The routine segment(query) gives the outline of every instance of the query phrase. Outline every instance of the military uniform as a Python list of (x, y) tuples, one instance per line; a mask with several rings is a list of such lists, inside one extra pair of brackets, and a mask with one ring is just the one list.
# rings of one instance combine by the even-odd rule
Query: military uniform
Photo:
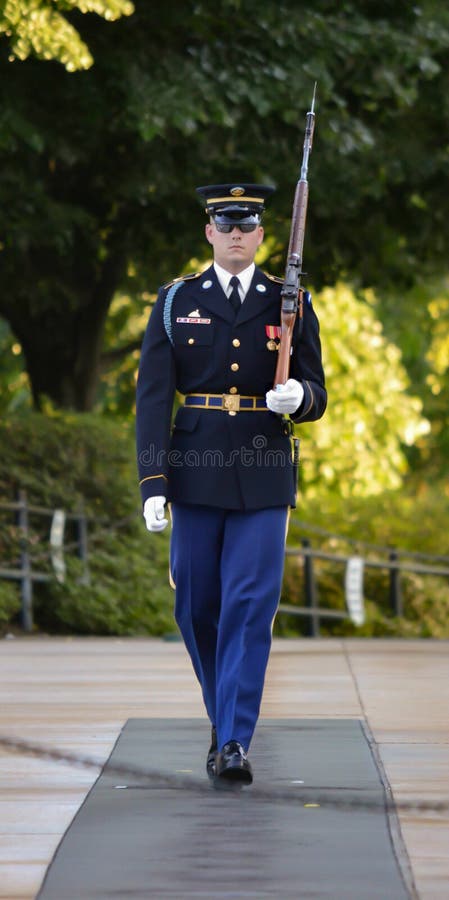
[[(236, 317), (219, 284), (213, 266), (203, 273), (180, 281), (174, 297), (167, 302), (171, 285), (161, 289), (143, 342), (137, 397), (137, 439), (140, 482), (143, 502), (150, 496), (165, 495), (170, 501), (242, 510), (294, 504), (296, 487), (291, 461), (291, 446), (284, 420), (265, 408), (265, 393), (272, 387), (276, 367), (280, 325), (280, 283), (256, 268), (251, 287)], [(304, 301), (302, 333), (297, 319), (292, 343), (291, 376), (303, 382), (304, 400), (292, 420), (298, 423), (318, 419), (324, 412), (326, 402), (317, 319), (307, 294)], [(171, 435), (170, 426), (175, 388), (183, 395), (193, 395), (178, 409)], [(261, 409), (249, 410), (239, 398), (259, 398)], [(204, 395), (216, 395), (207, 407)]]
[[(267, 409), (264, 395), (273, 386), (280, 335), (281, 282), (256, 267), (248, 292), (236, 315), (232, 308), (212, 266), (204, 272), (182, 278), (161, 288), (144, 337), (137, 391), (137, 451), (142, 500), (164, 494), (172, 505), (171, 571), (176, 585), (175, 615), (200, 682), (207, 711), (218, 732), (218, 747), (232, 739), (248, 748), (258, 716), (271, 638), (271, 627), (280, 594), (288, 507), (295, 504), (296, 487), (287, 422)], [(293, 336), (290, 375), (304, 386), (303, 402), (291, 417), (296, 424), (320, 418), (325, 410), (326, 398), (317, 319), (309, 295), (305, 293), (301, 319), (297, 318)], [(172, 427), (171, 423), (175, 390), (183, 396)]]

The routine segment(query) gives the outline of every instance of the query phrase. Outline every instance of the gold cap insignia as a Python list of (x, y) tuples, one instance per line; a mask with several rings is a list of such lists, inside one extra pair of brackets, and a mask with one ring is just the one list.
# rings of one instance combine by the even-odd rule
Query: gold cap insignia
[(230, 194), (234, 197), (239, 197), (245, 194), (245, 189), (241, 187), (235, 187), (230, 190)]

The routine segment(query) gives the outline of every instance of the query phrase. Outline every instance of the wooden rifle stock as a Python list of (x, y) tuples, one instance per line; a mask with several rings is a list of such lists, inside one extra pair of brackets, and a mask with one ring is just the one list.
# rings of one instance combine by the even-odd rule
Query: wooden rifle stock
[(290, 358), (293, 331), (296, 318), (296, 312), (287, 314), (281, 313), (281, 336), (274, 382), (274, 388), (279, 384), (285, 384), (289, 378)]
[(289, 376), (291, 348), (294, 327), (299, 306), (301, 319), (302, 317), (302, 293), (300, 283), (302, 273), (302, 261), (308, 199), (308, 183), (307, 179), (308, 161), (312, 147), (315, 115), (314, 110), (316, 87), (315, 85), (311, 108), (307, 115), (302, 162), (300, 176), (296, 186), (293, 208), (289, 245), (283, 286), (281, 292), (282, 301), (281, 312), (281, 335), (279, 352), (274, 382), (274, 387), (287, 381)]

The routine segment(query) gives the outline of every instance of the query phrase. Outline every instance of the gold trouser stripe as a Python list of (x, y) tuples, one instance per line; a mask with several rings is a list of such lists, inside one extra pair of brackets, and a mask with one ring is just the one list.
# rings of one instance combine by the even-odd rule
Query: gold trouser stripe
[[(168, 572), (169, 586), (174, 590), (176, 590), (176, 585), (172, 574), (170, 557), (169, 556)], [(173, 520), (171, 504), (172, 503), (168, 503), (167, 506), (170, 517), (171, 525), (173, 525)]]
[(287, 514), (286, 524), (285, 535), (285, 540), (287, 539), (290, 521), (291, 513), (291, 507), (288, 507)]

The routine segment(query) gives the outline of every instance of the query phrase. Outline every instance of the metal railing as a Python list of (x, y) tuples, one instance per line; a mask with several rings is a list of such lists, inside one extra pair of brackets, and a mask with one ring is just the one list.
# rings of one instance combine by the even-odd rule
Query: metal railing
[[(315, 536), (316, 542), (339, 542), (355, 548), (355, 552), (337, 553), (312, 546), (311, 537), (303, 537), (297, 546), (287, 546), (285, 556), (302, 559), (303, 569), (302, 604), (279, 604), (278, 614), (307, 618), (307, 634), (312, 637), (320, 637), (320, 622), (350, 620), (359, 626), (364, 622), (363, 582), (365, 569), (382, 570), (388, 573), (388, 605), (394, 617), (403, 616), (402, 574), (409, 573), (449, 578), (449, 557), (410, 552), (396, 548), (381, 547), (331, 533), (302, 522), (292, 520), (292, 525), (300, 526), (301, 531)], [(65, 581), (65, 555), (72, 552), (81, 560), (82, 570), (79, 580), (86, 585), (90, 583), (89, 564), (89, 543), (97, 538), (88, 532), (88, 519), (82, 509), (76, 512), (68, 512), (29, 504), (25, 491), (19, 491), (16, 502), (0, 502), (0, 511), (10, 512), (18, 530), (17, 557), (10, 568), (0, 563), (0, 578), (20, 582), (21, 606), (21, 624), (26, 633), (33, 630), (33, 584), (52, 580)], [(315, 561), (326, 561), (344, 572), (344, 602), (341, 609), (322, 605)], [(50, 522), (48, 549), (36, 553), (30, 525), (30, 517), (46, 518)], [(128, 516), (115, 523), (107, 522), (107, 533), (128, 524), (132, 516)], [(71, 523), (75, 539), (67, 543), (64, 534), (66, 522)], [(44, 571), (42, 563), (48, 563)]]
[[(21, 598), (21, 623), (24, 631), (31, 632), (33, 628), (33, 584), (40, 582), (47, 582), (55, 578), (60, 581), (64, 581), (65, 569), (64, 553), (73, 550), (82, 562), (82, 572), (81, 579), (84, 583), (89, 584), (88, 545), (88, 527), (87, 518), (82, 511), (71, 513), (56, 509), (52, 509), (28, 504), (26, 491), (19, 491), (16, 502), (0, 502), (0, 511), (11, 512), (18, 530), (18, 556), (12, 567), (0, 566), (0, 579), (19, 581)], [(32, 555), (32, 547), (30, 521), (30, 516), (50, 519), (49, 540), (49, 549), (42, 553)], [(75, 523), (75, 540), (69, 543), (64, 543), (64, 529), (66, 521)], [(43, 571), (37, 567), (39, 563), (47, 560), (51, 563), (52, 571)]]
[[(313, 548), (310, 538), (303, 537), (299, 547), (286, 547), (286, 557), (303, 558), (303, 605), (281, 603), (278, 609), (278, 613), (308, 618), (308, 635), (314, 637), (320, 637), (320, 624), (322, 620), (351, 620), (357, 624), (363, 624), (363, 573), (365, 569), (381, 570), (389, 572), (388, 603), (394, 617), (403, 616), (403, 599), (401, 577), (403, 573), (411, 573), (449, 578), (449, 557), (407, 552), (397, 548), (379, 547), (370, 544), (358, 545), (365, 551), (362, 556), (360, 551), (356, 554), (339, 554)], [(345, 592), (346, 608), (341, 610), (320, 605), (320, 595), (314, 560), (328, 561), (345, 570)], [(437, 561), (447, 565), (430, 565), (419, 560)], [(356, 584), (351, 583), (351, 568), (356, 570)], [(346, 540), (338, 535), (331, 535), (341, 541)], [(384, 558), (372, 559), (373, 554)]]

